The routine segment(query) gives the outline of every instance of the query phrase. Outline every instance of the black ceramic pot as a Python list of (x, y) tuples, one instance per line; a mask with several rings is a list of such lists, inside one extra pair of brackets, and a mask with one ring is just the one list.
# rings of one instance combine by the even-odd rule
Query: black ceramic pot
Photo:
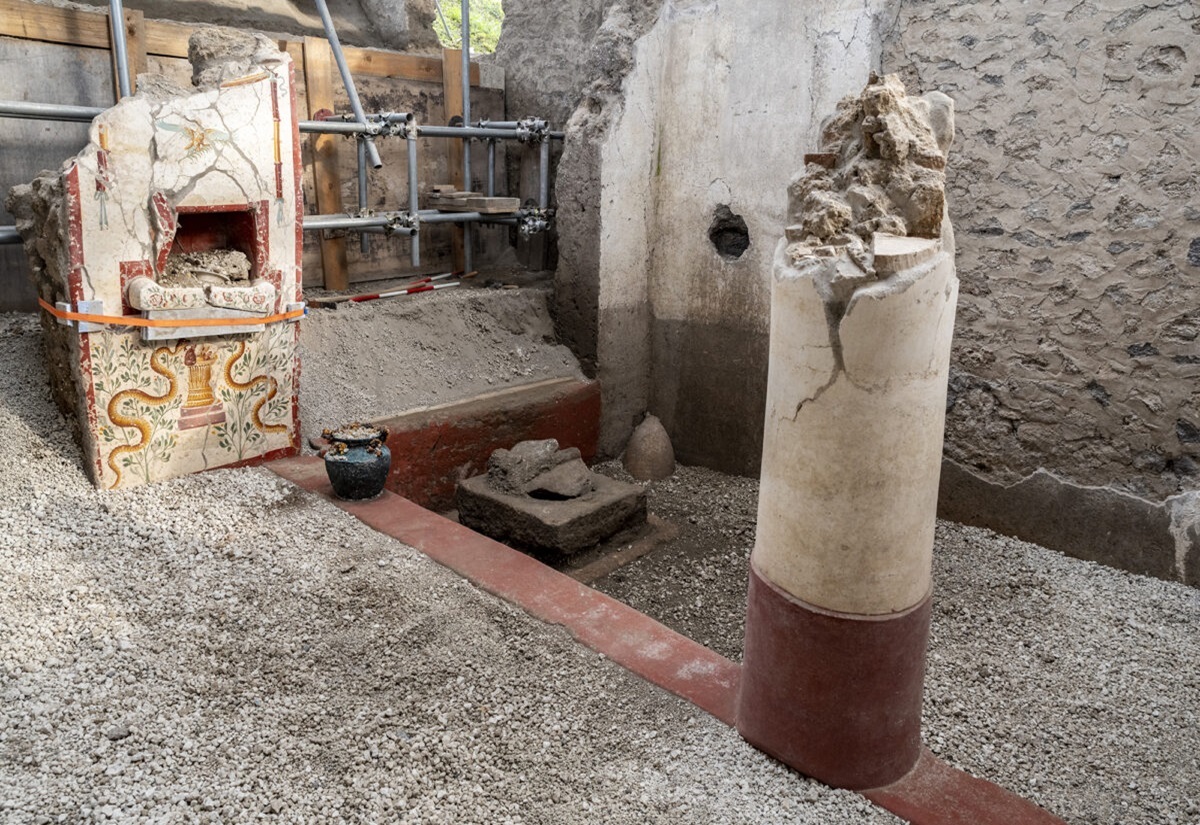
[(385, 442), (388, 434), (385, 428), (367, 424), (351, 423), (333, 430), (327, 430), (322, 434), (331, 443), (324, 454), (325, 468), (336, 496), (345, 500), (361, 500), (374, 498), (382, 492), (391, 466), (391, 453)]

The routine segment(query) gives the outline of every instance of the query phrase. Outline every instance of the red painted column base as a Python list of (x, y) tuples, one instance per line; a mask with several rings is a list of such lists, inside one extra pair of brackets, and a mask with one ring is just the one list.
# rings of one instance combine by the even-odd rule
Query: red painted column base
[(889, 785), (909, 773), (921, 754), (920, 725), (925, 656), (930, 620), (930, 596), (906, 612), (879, 618), (827, 612), (799, 601), (766, 579), (751, 565), (744, 657), (737, 709), (737, 729), (747, 741), (795, 769), (832, 786), (858, 790)]

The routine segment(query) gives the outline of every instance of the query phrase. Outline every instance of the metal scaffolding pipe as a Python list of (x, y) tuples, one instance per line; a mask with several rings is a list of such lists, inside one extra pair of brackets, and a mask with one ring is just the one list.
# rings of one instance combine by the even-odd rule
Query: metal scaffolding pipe
[[(464, 188), (468, 190), (472, 189), (471, 148), (471, 135), (464, 133), (471, 120), (470, 79), (470, 17), (469, 0), (461, 0), (461, 22), (462, 30), (461, 67), (463, 138), (463, 178)], [(473, 271), (473, 224), (463, 223), (463, 257), (464, 271)]]
[[(392, 226), (393, 217), (382, 215), (355, 217), (347, 215), (314, 215), (303, 218), (303, 230), (310, 231), (344, 229), (382, 234), (413, 234), (413, 242), (417, 243), (417, 236), (413, 228)], [(518, 216), (482, 214), (478, 212), (444, 213), (433, 210), (413, 211), (409, 214), (418, 214), (421, 223), (470, 223), (474, 222), (513, 225), (518, 222)], [(22, 243), (22, 239), (14, 226), (0, 226), (0, 245)]]
[(463, 251), (464, 271), (473, 271), (473, 251), (474, 229), (474, 222), (467, 222), (462, 224), (463, 232)]
[(359, 229), (367, 227), (392, 227), (391, 231), (399, 233), (411, 232), (411, 228), (392, 225), (398, 215), (394, 213), (355, 217), (346, 214), (334, 215), (321, 215), (305, 216), (302, 227), (306, 231), (313, 231), (339, 229)]
[(103, 108), (16, 101), (0, 101), (0, 117), (58, 121), (89, 122), (103, 112)]
[[(351, 108), (358, 122), (365, 124), (367, 119), (358, 96), (355, 85), (347, 64), (325, 0), (314, 0), (320, 16), (349, 100)], [(382, 167), (382, 161), (371, 137), (368, 135), (363, 138), (366, 142), (366, 151), (372, 167), (377, 169)]]
[[(410, 131), (406, 140), (407, 156), (409, 209), (411, 215), (419, 215), (418, 188), (418, 162), (416, 136)], [(411, 234), (410, 261), (413, 267), (420, 267), (420, 239), (419, 230)]]
[(110, 0), (110, 26), (118, 84), (118, 100), (131, 95), (132, 91), (128, 67), (128, 57), (122, 0)]
[(487, 143), (487, 174), (486, 191), (487, 197), (495, 197), (496, 148), (496, 143), (495, 139), (489, 139)]
[[(358, 182), (357, 193), (360, 212), (366, 211), (368, 204), (367, 192), (368, 178), (366, 163), (365, 140), (361, 138), (356, 141), (356, 157)], [(370, 240), (365, 234), (360, 236), (360, 252), (365, 255), (370, 252)]]
[(499, 224), (514, 225), (518, 223), (518, 217), (514, 215), (499, 215), (474, 212), (445, 213), (433, 211), (425, 211), (420, 214), (420, 222), (432, 224), (446, 223), (455, 224), (492, 223)]
[(378, 132), (378, 125), (353, 122), (337, 121), (308, 121), (299, 121), (299, 132), (304, 133), (331, 134), (372, 134)]
[[(89, 122), (104, 112), (105, 108), (20, 101), (0, 101), (0, 117), (54, 121)], [(373, 115), (368, 123), (331, 120), (299, 120), (299, 131), (303, 133), (354, 134), (375, 133), (381, 129), (379, 123), (411, 122), (413, 117), (410, 113)], [(516, 137), (514, 133), (503, 137)]]
[(413, 113), (377, 113), (369, 116), (369, 120), (391, 123), (403, 122), (410, 123), (415, 119)]
[(471, 138), (490, 138), (512, 140), (519, 140), (519, 132), (509, 129), (481, 128), (477, 127), (437, 126), (419, 125), (417, 129), (418, 135), (424, 137), (452, 138), (456, 139)]
[(549, 140), (545, 140), (540, 143), (539, 173), (539, 208), (543, 209), (547, 209), (549, 205), (550, 144)]
[(462, 224), (468, 224), (479, 220), (483, 215), (478, 212), (446, 212), (448, 213), (435, 212), (435, 213), (421, 216), (421, 223), (426, 224), (437, 224), (441, 223)]
[[(522, 121), (497, 121), (479, 120), (473, 126), (477, 128), (482, 128), (512, 130), (516, 130), (521, 127)], [(557, 140), (563, 140), (565, 136), (565, 132), (559, 131), (551, 131), (547, 130), (545, 133), (549, 138)]]
[[(470, 37), (469, 0), (461, 0), (461, 22), (462, 38), (461, 47), (462, 75), (461, 79), (462, 89), (462, 121), (465, 127), (471, 123), (470, 79)], [(472, 181), (471, 166), (471, 149), (469, 136), (464, 136), (463, 147), (463, 161), (464, 189), (470, 190)], [(471, 271), (469, 260), (466, 265), (466, 271)]]
[(341, 120), (305, 120), (299, 121), (299, 132), (306, 133), (359, 134), (365, 134), (373, 136), (388, 136), (392, 133), (385, 129), (384, 124), (411, 123), (414, 117), (411, 113), (370, 114), (366, 123)]

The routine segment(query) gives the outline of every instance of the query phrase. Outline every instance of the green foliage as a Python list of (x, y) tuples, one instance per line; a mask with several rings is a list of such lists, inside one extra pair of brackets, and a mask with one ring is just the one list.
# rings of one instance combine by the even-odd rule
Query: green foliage
[[(501, 0), (469, 0), (471, 35), (471, 48), (474, 53), (493, 53), (499, 38), (504, 15)], [(441, 18), (435, 15), (434, 28), (442, 45), (449, 48), (461, 48), (461, 0), (437, 0), (445, 20), (445, 27)]]

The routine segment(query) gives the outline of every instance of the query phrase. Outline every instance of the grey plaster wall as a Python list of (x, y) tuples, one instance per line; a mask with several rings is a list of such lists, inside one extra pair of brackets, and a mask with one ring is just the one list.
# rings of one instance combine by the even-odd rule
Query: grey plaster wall
[(949, 171), (949, 208), (958, 232), (958, 270), (962, 282), (947, 422), (942, 514), (1143, 572), (1200, 584), (1200, 534), (1196, 518), (1200, 484), (1200, 201), (1200, 9), (1186, 0), (1143, 3), (1050, 0), (1033, 6), (1012, 3), (939, 1), (901, 4), (884, 44), (883, 68), (902, 73), (911, 87), (940, 90), (956, 98), (958, 134)]
[[(657, 24), (664, 29), (665, 48), (659, 94), (656, 211), (649, 273), (653, 317), (650, 409), (664, 421), (681, 461), (747, 475), (759, 472), (767, 374), (771, 260), (786, 219), (787, 182), (803, 167), (803, 153), (816, 150), (819, 125), (843, 96), (861, 91), (871, 69), (878, 67), (880, 31), (889, 20), (884, 0), (830, 0), (803, 4), (728, 0), (716, 2), (670, 2)], [(740, 256), (723, 255), (710, 239), (709, 230), (723, 206), (746, 222), (749, 245)]]
[(493, 60), (504, 66), (506, 78), (506, 101), (509, 113), (514, 118), (534, 115), (547, 118), (558, 127), (566, 123), (578, 104), (584, 90), (603, 68), (594, 61), (597, 55), (592, 48), (596, 35), (615, 0), (571, 0), (550, 6), (543, 0), (504, 0), (505, 21)]
[[(576, 30), (556, 32), (568, 38), (567, 51), (588, 55), (575, 63), (588, 86), (551, 71), (547, 102), (574, 88), (581, 100), (571, 119), (557, 184), (560, 242), (556, 298), (558, 331), (603, 383), (602, 452), (617, 454), (647, 408), (663, 419), (681, 461), (739, 473), (758, 472), (766, 378), (770, 256), (785, 220), (787, 183), (814, 145), (819, 121), (843, 95), (858, 89), (878, 62), (879, 32), (887, 21), (882, 0), (837, 0), (801, 5), (744, 1), (670, 0), (664, 3), (615, 2), (589, 43)], [(710, 225), (724, 206), (746, 223), (749, 245), (741, 257), (724, 256), (709, 240)], [(511, 16), (506, 25), (510, 103), (524, 81), (512, 62), (518, 58), (544, 69), (534, 41), (520, 51)]]

